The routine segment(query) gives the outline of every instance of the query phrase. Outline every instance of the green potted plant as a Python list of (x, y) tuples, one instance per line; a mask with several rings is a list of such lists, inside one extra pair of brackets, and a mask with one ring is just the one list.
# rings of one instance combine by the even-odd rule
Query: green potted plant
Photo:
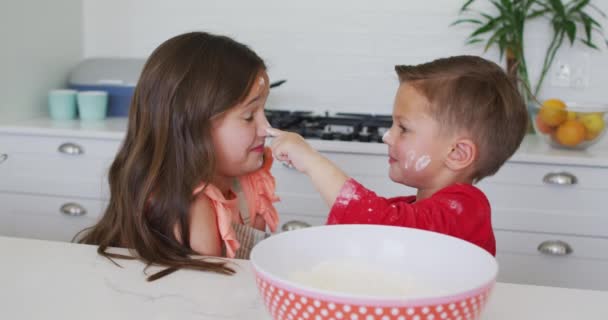
[[(475, 0), (467, 0), (461, 8), (460, 13), (461, 18), (455, 21), (452, 25), (461, 24), (472, 24), (477, 28), (468, 36), (467, 44), (485, 42), (485, 51), (496, 45), (500, 51), (501, 59), (506, 55), (507, 70), (515, 79), (519, 79), (518, 83), (521, 93), (527, 101), (535, 100), (540, 92), (544, 81), (558, 51), (567, 39), (573, 46), (580, 29), (583, 37), (577, 38), (587, 47), (598, 49), (597, 45), (593, 42), (593, 36), (595, 32), (603, 35), (602, 27), (589, 12), (591, 10), (605, 18), (605, 14), (589, 0), (573, 0), (565, 3), (561, 0), (487, 0), (495, 10), (491, 12), (485, 12), (476, 10), (471, 7)], [(526, 22), (540, 18), (547, 18), (552, 27), (551, 40), (546, 52), (539, 77), (535, 84), (531, 86), (525, 54), (524, 34)]]

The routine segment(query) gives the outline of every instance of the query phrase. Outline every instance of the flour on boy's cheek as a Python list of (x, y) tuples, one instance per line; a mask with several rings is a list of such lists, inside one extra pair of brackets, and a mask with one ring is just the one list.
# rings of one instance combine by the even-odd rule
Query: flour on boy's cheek
[(406, 154), (404, 165), (404, 169), (407, 170), (413, 165), (416, 157), (416, 152), (413, 150), (409, 150)]
[(422, 155), (416, 162), (415, 167), (415, 171), (418, 172), (423, 170), (430, 164), (431, 160), (430, 156), (428, 155)]

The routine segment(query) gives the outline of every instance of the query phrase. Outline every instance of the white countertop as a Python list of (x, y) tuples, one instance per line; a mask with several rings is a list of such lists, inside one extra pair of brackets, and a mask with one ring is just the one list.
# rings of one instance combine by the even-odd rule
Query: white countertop
[[(270, 320), (257, 291), (249, 262), (241, 260), (232, 260), (237, 266), (237, 274), (233, 276), (223, 276), (205, 272), (181, 271), (154, 282), (146, 282), (141, 262), (119, 260), (124, 268), (118, 268), (106, 259), (98, 255), (94, 246), (26, 239), (0, 237), (0, 250), (2, 257), (0, 268), (0, 313), (3, 319), (113, 319), (178, 320), (197, 319), (201, 320), (222, 319)], [(595, 291), (497, 283), (481, 319), (488, 320), (537, 320), (608, 319), (608, 291)]]
[[(35, 118), (16, 122), (0, 123), (0, 133), (19, 134), (36, 134), (76, 138), (92, 138), (116, 140), (123, 140), (127, 124), (127, 118), (109, 118), (103, 121), (83, 121), (79, 120), (55, 121), (48, 118)], [(597, 144), (584, 151), (576, 151), (557, 149), (551, 147), (535, 135), (527, 135), (519, 149), (509, 161), (519, 162), (608, 167), (608, 143), (601, 141)], [(311, 145), (320, 151), (386, 155), (387, 151), (386, 145), (379, 143), (370, 143), (316, 140), (310, 139)]]

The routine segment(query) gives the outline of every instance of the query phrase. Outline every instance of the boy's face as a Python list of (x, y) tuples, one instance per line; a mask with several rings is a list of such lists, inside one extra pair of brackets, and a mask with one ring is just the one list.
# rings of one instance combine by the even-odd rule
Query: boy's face
[(389, 176), (393, 181), (417, 188), (429, 187), (443, 166), (443, 162), (451, 149), (448, 140), (440, 135), (439, 123), (429, 115), (429, 101), (412, 86), (407, 84), (401, 84), (397, 92), (393, 109), (393, 125), (382, 139), (389, 147)]
[(262, 70), (243, 102), (232, 108), (219, 118), (213, 121), (213, 142), (217, 164), (217, 173), (222, 176), (235, 177), (249, 173), (258, 169), (262, 166), (266, 133), (266, 129), (270, 127), (264, 113), (264, 108), (269, 91), (269, 80), (266, 72)]

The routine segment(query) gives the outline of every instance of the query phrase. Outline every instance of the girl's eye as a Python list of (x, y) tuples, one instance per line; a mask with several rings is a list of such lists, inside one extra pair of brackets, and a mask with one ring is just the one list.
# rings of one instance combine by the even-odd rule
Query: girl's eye
[(253, 121), (254, 117), (253, 118), (253, 114), (249, 114), (246, 118), (243, 119), (248, 122), (249, 122)]

